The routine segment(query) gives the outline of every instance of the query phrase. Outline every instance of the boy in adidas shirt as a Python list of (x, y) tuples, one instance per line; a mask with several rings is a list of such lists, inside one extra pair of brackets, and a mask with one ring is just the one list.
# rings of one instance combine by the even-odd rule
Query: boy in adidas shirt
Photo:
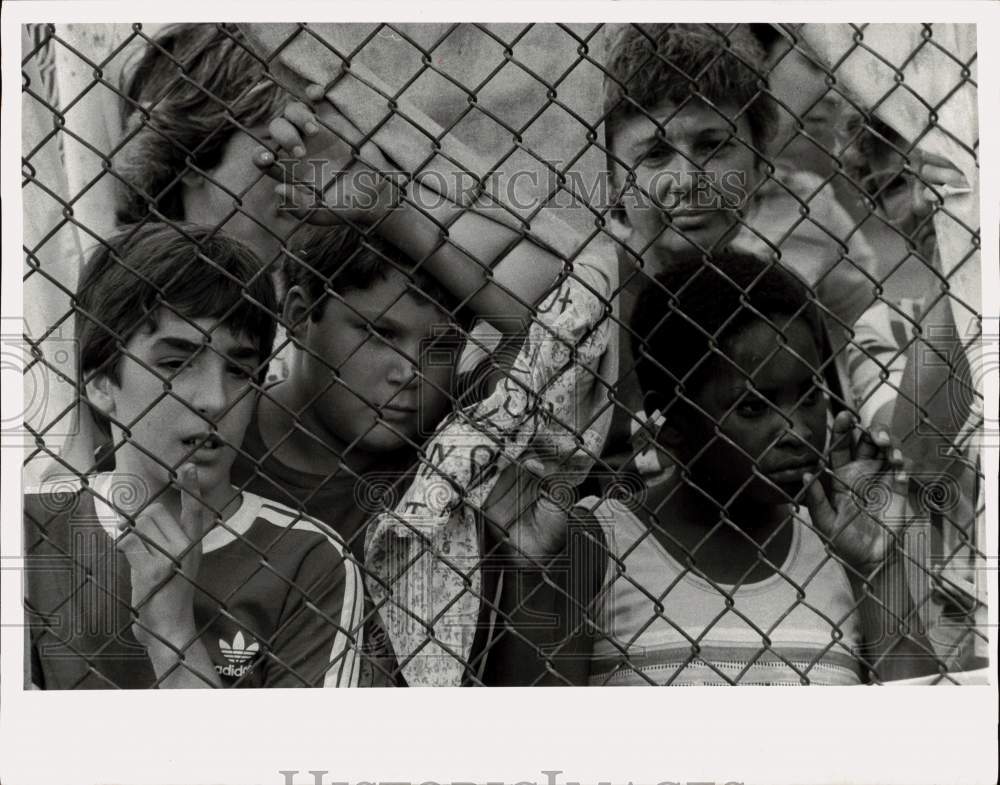
[(240, 243), (202, 228), (159, 225), (132, 227), (98, 249), (83, 272), (76, 298), (81, 369), (88, 403), (111, 427), (115, 466), (113, 472), (50, 481), (25, 495), (26, 601), (31, 638), (31, 683), (45, 689), (128, 688), (354, 686), (358, 677), (355, 650), (360, 645), (363, 594), (359, 572), (339, 538), (326, 526), (286, 507), (231, 487), (230, 469), (252, 413), (255, 386), (263, 379), (275, 334), (276, 298), (268, 275), (254, 255)]

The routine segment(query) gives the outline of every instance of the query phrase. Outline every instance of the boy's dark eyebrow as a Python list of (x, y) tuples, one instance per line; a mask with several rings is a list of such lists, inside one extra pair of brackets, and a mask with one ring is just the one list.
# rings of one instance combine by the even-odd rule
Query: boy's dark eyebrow
[[(193, 354), (209, 344), (204, 341), (194, 341), (184, 338), (166, 336), (157, 339), (153, 345), (152, 350), (168, 348), (184, 352), (189, 354)], [(240, 344), (226, 352), (226, 356), (238, 360), (255, 359), (259, 358), (259, 351), (251, 345), (245, 344)]]
[(381, 311), (376, 311), (367, 313), (362, 309), (356, 309), (355, 315), (364, 321), (365, 323), (380, 327), (394, 329), (400, 329), (405, 326), (403, 322), (392, 317), (387, 316)]
[[(650, 148), (654, 143), (674, 147), (674, 144), (667, 131), (668, 126), (653, 128), (646, 135), (636, 139), (634, 147)], [(700, 141), (706, 138), (728, 137), (734, 135), (731, 128), (726, 124), (721, 123), (717, 125), (713, 125), (706, 128), (700, 128), (692, 135), (693, 141)]]
[(193, 353), (197, 351), (206, 344), (202, 341), (193, 341), (183, 338), (166, 336), (157, 339), (153, 344), (152, 349), (169, 348), (189, 353)]

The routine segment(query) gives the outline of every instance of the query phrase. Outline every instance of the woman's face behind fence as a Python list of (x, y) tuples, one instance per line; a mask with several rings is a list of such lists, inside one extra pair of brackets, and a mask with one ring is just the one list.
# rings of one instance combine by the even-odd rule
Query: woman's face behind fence
[(705, 251), (717, 246), (736, 230), (756, 180), (756, 158), (750, 146), (751, 134), (748, 121), (735, 106), (725, 105), (715, 107), (693, 100), (681, 106), (666, 101), (649, 113), (632, 116), (623, 121), (614, 133), (612, 148), (617, 159), (631, 170), (635, 184), (629, 184), (625, 170), (619, 167), (617, 176), (625, 188), (622, 199), (626, 223), (625, 240), (634, 251), (641, 254), (650, 276), (659, 271), (677, 254)]

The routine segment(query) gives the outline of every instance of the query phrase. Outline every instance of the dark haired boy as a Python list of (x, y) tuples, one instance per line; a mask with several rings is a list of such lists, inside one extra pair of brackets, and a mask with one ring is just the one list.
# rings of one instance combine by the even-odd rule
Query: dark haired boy
[[(261, 395), (239, 476), (264, 492), (292, 499), (340, 531), (359, 557), (365, 547), (366, 525), (384, 508), (392, 509), (393, 493), (379, 493), (389, 486), (402, 489), (426, 439), (451, 410), (460, 408), (468, 391), (481, 392), (490, 384), (475, 370), (476, 385), (456, 369), (468, 322), (458, 309), (492, 323), (514, 345), (522, 341), (536, 303), (561, 280), (562, 257), (535, 239), (539, 234), (572, 258), (580, 252), (572, 231), (545, 211), (532, 215), (531, 235), (502, 208), (488, 209), (467, 194), (433, 191), (425, 182), (448, 185), (469, 172), (456, 165), (451, 138), (442, 132), (447, 155), (431, 145), (435, 124), (411, 107), (405, 107), (406, 124), (395, 116), (368, 139), (359, 134), (368, 113), (379, 111), (380, 97), (349, 92), (334, 98), (315, 86), (307, 91), (312, 104), (293, 103), (270, 126), (271, 139), (294, 159), (290, 172), (276, 167), (274, 153), (262, 151), (255, 161), (283, 182), (276, 187), (288, 212), (329, 229), (291, 247), (284, 315), (294, 347), (288, 378)], [(489, 645), (490, 661), (474, 656), (464, 678), (474, 683), (532, 683), (548, 675), (544, 658), (532, 647), (505, 655), (504, 647), (524, 645), (525, 637), (497, 633)], [(400, 160), (419, 146), (429, 154), (419, 159), (420, 175), (399, 189), (374, 173), (401, 173), (386, 158)], [(611, 284), (603, 263), (580, 254), (573, 275), (589, 276), (593, 287), (610, 298)], [(498, 627), (517, 616), (520, 598), (501, 598)], [(335, 90), (360, 90), (360, 84), (344, 79)], [(466, 444), (448, 444), (445, 453), (470, 449)], [(490, 669), (501, 660), (513, 664), (496, 673)], [(357, 187), (381, 182), (381, 191)], [(474, 157), (464, 147), (456, 160)], [(485, 618), (496, 609), (481, 603)], [(497, 596), (484, 587), (482, 597)], [(374, 673), (373, 684), (386, 681)], [(509, 595), (513, 581), (503, 583)]]
[(27, 577), (26, 602), (31, 630), (31, 682), (44, 689), (341, 686), (357, 684), (362, 588), (359, 572), (339, 538), (321, 523), (230, 484), (230, 469), (252, 414), (255, 389), (263, 378), (274, 342), (276, 297), (260, 261), (242, 244), (201, 227), (153, 224), (127, 229), (97, 249), (82, 274), (75, 302), (81, 370), (87, 402), (113, 434), (114, 471), (53, 481), (25, 493)]
[[(454, 315), (455, 298), (393, 247), (375, 237), (367, 237), (347, 226), (301, 232), (283, 271), (289, 288), (284, 303), (284, 321), (294, 349), (290, 356), (288, 377), (260, 394), (236, 470), (236, 480), (253, 480), (260, 492), (314, 511), (336, 529), (360, 561), (364, 546), (363, 523), (382, 506), (377, 494), (399, 481), (413, 461), (413, 451), (447, 411), (453, 399), (454, 352), (464, 315)], [(448, 362), (434, 361), (433, 348), (452, 350), (444, 355)]]
[(280, 258), (282, 244), (296, 222), (274, 212), (272, 188), (246, 158), (266, 133), (266, 124), (289, 98), (280, 84), (267, 75), (267, 63), (253, 53), (237, 24), (181, 23), (164, 26), (148, 39), (124, 72), (120, 90), (125, 130), (122, 149), (115, 156), (115, 171), (120, 175), (115, 216), (119, 225), (162, 219), (214, 225), (245, 242), (266, 265)]
[[(489, 361), (461, 374), (455, 366), (471, 316), (443, 286), (386, 242), (343, 225), (302, 232), (284, 271), (288, 285), (283, 316), (293, 345), (288, 378), (261, 393), (233, 474), (237, 484), (302, 509), (333, 526), (362, 561), (368, 527), (380, 511), (393, 508), (412, 479), (419, 451), (436, 426), (452, 409), (482, 397), (493, 371)], [(543, 662), (529, 645), (536, 632), (495, 636), (487, 653), (471, 655), (480, 665), (472, 679), (487, 683), (532, 683), (545, 677)], [(387, 641), (376, 611), (367, 610), (362, 684), (366, 686), (402, 685), (402, 673)], [(514, 597), (510, 577), (500, 611), (511, 624), (522, 614), (534, 625), (540, 608), (552, 613), (566, 589), (549, 594), (553, 581)], [(499, 591), (499, 569), (483, 558), (484, 584)], [(545, 628), (540, 634), (557, 639), (558, 632)]]

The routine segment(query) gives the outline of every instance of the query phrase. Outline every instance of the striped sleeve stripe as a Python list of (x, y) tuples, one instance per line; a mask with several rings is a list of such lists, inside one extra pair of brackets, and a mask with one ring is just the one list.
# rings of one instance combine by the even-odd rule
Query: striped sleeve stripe
[[(323, 688), (358, 686), (360, 675), (360, 663), (356, 651), (363, 646), (363, 631), (361, 623), (364, 609), (364, 591), (359, 568), (352, 560), (346, 559), (342, 562), (345, 570), (345, 585), (340, 624), (340, 628), (335, 634), (329, 659), (330, 663), (340, 663), (335, 667), (328, 668), (324, 679)], [(356, 643), (352, 644), (344, 630), (356, 630)]]
[[(273, 524), (286, 528), (290, 525), (295, 529), (314, 532), (324, 535), (340, 556), (345, 573), (343, 598), (339, 627), (334, 636), (329, 658), (332, 667), (327, 669), (322, 687), (327, 688), (358, 686), (360, 678), (360, 663), (357, 652), (363, 645), (364, 588), (360, 570), (340, 537), (333, 529), (320, 521), (268, 500), (262, 503), (260, 515)], [(354, 633), (356, 642), (352, 644), (348, 632)]]
[[(323, 535), (342, 553), (347, 552), (347, 546), (337, 533), (329, 526), (311, 517), (280, 504), (275, 503), (270, 500), (262, 501), (259, 514), (270, 522), (285, 529), (290, 525), (294, 528), (318, 533)], [(267, 512), (275, 513), (275, 516), (267, 516)]]

